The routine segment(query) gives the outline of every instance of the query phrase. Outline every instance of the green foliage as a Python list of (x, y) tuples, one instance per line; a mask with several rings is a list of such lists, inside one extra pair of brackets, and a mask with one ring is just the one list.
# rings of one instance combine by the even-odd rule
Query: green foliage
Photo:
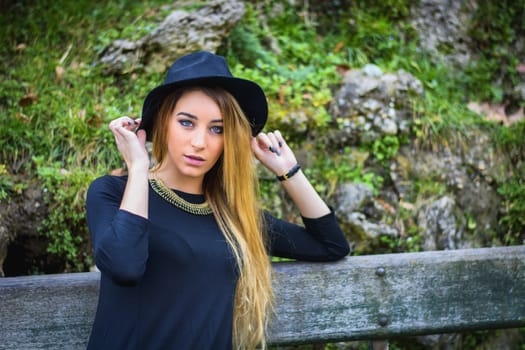
[(502, 225), (505, 233), (504, 238), (504, 242), (509, 245), (518, 244), (523, 244), (525, 241), (525, 234), (523, 229), (525, 226), (525, 183), (523, 177), (512, 177), (509, 181), (504, 183), (498, 188), (498, 192), (502, 195), (504, 199), (502, 204), (503, 214), (500, 220), (500, 225)]
[(494, 128), (494, 140), (497, 146), (501, 148), (505, 153), (509, 155), (510, 163), (509, 165), (513, 167), (513, 172), (517, 175), (525, 175), (523, 168), (523, 164), (525, 161), (525, 143), (523, 142), (525, 139), (525, 121), (523, 120), (508, 127), (500, 128)]
[[(347, 34), (340, 39), (345, 43), (345, 50), (352, 65), (360, 66), (364, 64), (372, 62), (380, 65), (403, 57), (411, 58), (404, 51), (414, 50), (416, 34), (414, 29), (404, 20), (410, 13), (410, 8), (414, 1), (401, 1), (397, 0), (379, 1), (349, 1), (341, 21), (337, 21), (338, 30)], [(333, 27), (333, 23), (328, 24)]]
[[(331, 86), (340, 80), (336, 70), (337, 66), (345, 62), (344, 57), (332, 52), (336, 44), (333, 37), (319, 38), (314, 27), (309, 26), (297, 16), (293, 7), (287, 4), (281, 13), (268, 17), (268, 24), (261, 23), (260, 16), (252, 5), (246, 3), (247, 13), (241, 22), (233, 31), (221, 52), (226, 55), (231, 66), (233, 74), (256, 81), (261, 85), (270, 100), (270, 106), (273, 113), (268, 128), (290, 127), (290, 114), (295, 114), (299, 111), (307, 118), (301, 128), (325, 128), (330, 120), (325, 107), (332, 98)], [(273, 41), (278, 48), (278, 53), (262, 44), (268, 40)], [(268, 5), (264, 11), (272, 11)]]
[[(496, 143), (511, 158), (511, 180), (498, 185), (504, 209), (500, 222), (508, 244), (520, 242), (519, 232), (524, 232), (523, 177), (525, 127), (522, 122), (508, 128), (490, 125), (466, 109), (466, 101), (506, 101), (509, 85), (516, 84), (518, 56), (508, 48), (525, 32), (524, 9), (521, 3), (508, 0), (500, 2), (483, 1), (474, 11), (469, 30), (481, 58), (462, 71), (453, 71), (450, 66), (419, 50), (416, 33), (407, 20), (414, 1), (315, 0), (303, 2), (261, 0), (245, 2), (246, 14), (218, 51), (226, 56), (234, 74), (258, 82), (267, 93), (271, 117), (267, 129), (282, 129), (296, 149), (307, 148), (303, 139), (313, 138), (306, 172), (316, 188), (328, 201), (333, 196), (338, 185), (345, 182), (363, 182), (379, 193), (386, 180), (366, 163), (372, 158), (384, 166), (396, 155), (404, 140), (397, 136), (388, 136), (353, 149), (331, 150), (323, 144), (323, 136), (333, 125), (327, 107), (342, 79), (340, 72), (374, 63), (391, 72), (403, 69), (423, 82), (426, 95), (414, 99), (412, 133), (417, 142), (431, 147), (436, 144), (451, 148), (461, 143), (470, 127), (490, 128)], [(83, 209), (83, 196), (90, 181), (98, 175), (123, 166), (106, 123), (121, 115), (140, 116), (144, 95), (164, 78), (162, 74), (139, 72), (117, 76), (105, 76), (97, 63), (99, 55), (115, 39), (137, 40), (150, 33), (173, 9), (162, 0), (74, 1), (12, 1), (0, 16), (0, 26), (4, 32), (0, 39), (0, 121), (0, 199), (6, 199), (9, 193), (22, 191), (25, 184), (14, 181), (12, 175), (24, 173), (27, 178), (37, 179), (46, 187), (52, 214), (41, 226), (50, 241), (50, 251), (68, 258), (71, 271), (87, 266), (89, 258), (79, 253), (88, 240)], [(418, 231), (412, 222), (405, 237), (382, 240), (382, 250), (418, 250)], [(261, 190), (265, 204), (274, 209), (287, 204), (274, 180), (267, 181), (262, 177)], [(443, 193), (448, 189), (431, 181), (414, 183), (415, 197)], [(183, 9), (190, 10), (203, 5), (205, 1), (187, 2)], [(391, 220), (406, 220), (405, 212)]]
[(377, 253), (380, 253), (381, 251), (390, 252), (417, 252), (421, 250), (421, 236), (416, 234), (406, 237), (401, 237), (381, 236), (379, 240), (381, 245), (386, 248), (377, 247), (373, 250)]
[[(0, 163), (5, 164), (11, 174), (26, 170), (29, 179), (36, 178), (43, 186), (50, 213), (39, 229), (49, 242), (48, 251), (65, 259), (68, 271), (82, 271), (89, 267), (91, 258), (84, 212), (84, 194), (89, 182), (98, 174), (120, 164), (113, 140), (104, 124), (118, 115), (138, 110), (141, 101), (132, 101), (133, 95), (127, 93), (134, 84), (122, 84), (114, 78), (103, 76), (95, 63), (100, 49), (127, 29), (122, 24), (132, 22), (143, 8), (142, 6), (128, 6), (123, 2), (109, 2), (104, 5), (88, 1), (69, 2), (55, 1), (40, 1), (32, 3), (17, 2), (10, 6), (9, 10), (0, 16), (0, 22), (4, 31), (0, 53), (3, 59), (0, 69), (1, 80), (0, 87), (1, 102), (0, 109), (3, 127), (0, 131)], [(16, 185), (6, 183), (8, 178), (2, 177), (2, 192), (8, 187), (12, 190), (17, 190)]]
[(8, 197), (8, 193), (14, 185), (9, 176), (6, 168), (5, 164), (0, 164), (0, 201), (5, 199)]
[(320, 152), (318, 158), (313, 159), (313, 164), (306, 169), (303, 170), (308, 177), (317, 191), (322, 194), (323, 198), (330, 199), (335, 192), (338, 186), (344, 183), (355, 182), (367, 184), (376, 195), (383, 183), (383, 178), (379, 175), (373, 172), (365, 170), (366, 153), (348, 147), (346, 147), (337, 153), (328, 156)]
[(391, 159), (396, 155), (399, 150), (400, 144), (398, 137), (387, 135), (385, 136), (376, 140), (372, 143), (371, 150), (373, 155), (375, 159), (385, 164), (387, 160)]
[(422, 180), (414, 181), (413, 186), (415, 190), (414, 192), (420, 196), (424, 198), (430, 197), (441, 196), (445, 194), (447, 190), (446, 185), (439, 181), (440, 174), (434, 174), (434, 176), (430, 176)]
[[(46, 190), (46, 200), (50, 209), (50, 215), (41, 225), (40, 230), (49, 241), (48, 251), (65, 259), (69, 271), (87, 270), (90, 263), (89, 235), (85, 224), (84, 193), (92, 179), (115, 168), (121, 167), (123, 163), (115, 147), (113, 137), (106, 126), (109, 121), (121, 115), (140, 116), (143, 96), (162, 78), (144, 75), (115, 77), (103, 75), (96, 63), (100, 52), (112, 40), (125, 37), (135, 31), (138, 37), (142, 36), (147, 16), (151, 25), (163, 18), (162, 12), (154, 2), (94, 2), (85, 0), (76, 2), (62, 1), (43, 1), (28, 3), (15, 3), (0, 18), (0, 24), (6, 33), (1, 37), (0, 54), (3, 58), (0, 69), (0, 117), (3, 126), (0, 130), (0, 163), (5, 165), (9, 173), (27, 172), (27, 178), (36, 178)], [(0, 191), (3, 195), (8, 190), (18, 190), (2, 176)], [(150, 6), (156, 10), (148, 12)]]
[[(119, 155), (114, 152), (113, 140), (105, 126), (109, 120), (124, 114), (138, 117), (143, 99), (136, 96), (145, 96), (145, 89), (153, 86), (154, 81), (144, 76), (117, 78), (103, 75), (97, 65), (97, 47), (101, 47), (125, 32), (134, 18), (146, 4), (128, 7), (125, 3), (108, 2), (105, 6), (87, 1), (72, 2), (42, 1), (20, 7), (14, 6), (10, 11), (16, 13), (17, 21), (10, 21), (7, 15), (1, 16), (1, 23), (5, 25), (7, 35), (3, 37), (0, 54), (8, 59), (2, 63), (0, 94), (7, 97), (1, 105), (4, 126), (0, 131), (0, 154), (5, 164), (18, 164), (18, 169), (25, 163), (30, 162), (33, 155), (42, 156), (50, 161), (61, 161), (66, 168), (70, 163), (77, 166), (102, 163), (116, 164)], [(28, 26), (32, 34), (26, 33)]]
[(525, 36), (525, 7), (522, 1), (504, 0), (500, 1), (480, 0), (468, 25), (468, 32), (475, 44), (479, 48), (479, 52), (483, 59), (473, 63), (465, 76), (467, 86), (471, 89), (478, 89), (482, 100), (490, 100), (502, 103), (510, 94), (504, 90), (510, 89), (519, 82), (519, 75), (517, 68), (519, 62), (518, 57), (525, 54), (523, 47), (519, 53), (509, 49), (515, 47), (514, 43)]
[(507, 244), (522, 244), (525, 240), (525, 163), (525, 145), (523, 141), (525, 138), (525, 120), (506, 128), (500, 128), (496, 129), (494, 139), (497, 145), (508, 155), (510, 162), (509, 166), (512, 172), (510, 178), (506, 181), (501, 183), (498, 188), (498, 192), (502, 197), (502, 215), (499, 220), (504, 234), (503, 241)]
[(49, 215), (38, 230), (49, 239), (48, 252), (63, 257), (66, 262), (66, 270), (71, 271), (85, 271), (92, 263), (90, 255), (85, 255), (87, 245), (89, 246), (87, 226), (85, 219), (85, 204), (86, 185), (95, 179), (95, 174), (79, 167), (68, 170), (60, 167), (60, 163), (46, 164), (42, 158), (34, 158), (38, 176), (44, 187), (45, 199), (49, 209)]

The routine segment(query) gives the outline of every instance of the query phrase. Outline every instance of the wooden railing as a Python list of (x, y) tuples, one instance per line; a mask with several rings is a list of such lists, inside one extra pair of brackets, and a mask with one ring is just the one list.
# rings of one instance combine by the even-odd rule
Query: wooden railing
[[(335, 263), (309, 263), (297, 262), (275, 263), (275, 289), (277, 300), (275, 315), (269, 330), (269, 343), (276, 345), (361, 340), (387, 340), (394, 337), (490, 329), (525, 327), (525, 246), (504, 247), (361, 256), (352, 256)], [(85, 349), (94, 316), (98, 295), (99, 272), (0, 278), (0, 349)]]

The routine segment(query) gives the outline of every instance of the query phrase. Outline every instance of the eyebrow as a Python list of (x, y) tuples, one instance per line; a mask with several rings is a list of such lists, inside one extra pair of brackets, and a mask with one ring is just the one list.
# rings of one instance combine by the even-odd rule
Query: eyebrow
[[(184, 112), (178, 112), (177, 115), (182, 115), (192, 119), (196, 120), (200, 119), (198, 117), (190, 113)], [(223, 123), (223, 119), (214, 119), (210, 121), (212, 122), (210, 123)]]

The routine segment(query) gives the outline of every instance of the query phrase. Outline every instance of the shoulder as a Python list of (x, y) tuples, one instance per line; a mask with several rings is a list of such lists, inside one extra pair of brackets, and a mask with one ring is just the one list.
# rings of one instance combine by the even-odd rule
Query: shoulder
[(126, 184), (127, 180), (127, 176), (121, 176), (105, 175), (96, 179), (90, 184), (87, 195), (88, 195), (88, 199), (91, 197), (112, 196), (121, 197), (124, 191)]
[(110, 187), (115, 188), (120, 188), (125, 187), (127, 180), (127, 175), (123, 176), (105, 175), (95, 179), (90, 185), (90, 188)]

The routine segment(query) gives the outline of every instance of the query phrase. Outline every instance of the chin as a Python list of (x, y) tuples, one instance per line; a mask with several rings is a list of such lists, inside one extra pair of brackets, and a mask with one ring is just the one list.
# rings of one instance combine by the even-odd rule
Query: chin
[(186, 169), (186, 170), (181, 172), (182, 175), (191, 178), (203, 178), (209, 169), (205, 170), (205, 171), (202, 169)]

